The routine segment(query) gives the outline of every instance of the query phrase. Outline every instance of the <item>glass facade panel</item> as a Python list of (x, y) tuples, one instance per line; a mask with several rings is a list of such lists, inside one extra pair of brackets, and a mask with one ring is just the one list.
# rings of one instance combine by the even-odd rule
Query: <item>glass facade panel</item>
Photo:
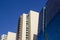
[(49, 23), (46, 28), (45, 31), (46, 32), (48, 37), (47, 36), (48, 40), (60, 40), (60, 10), (58, 10), (58, 11), (54, 17)]

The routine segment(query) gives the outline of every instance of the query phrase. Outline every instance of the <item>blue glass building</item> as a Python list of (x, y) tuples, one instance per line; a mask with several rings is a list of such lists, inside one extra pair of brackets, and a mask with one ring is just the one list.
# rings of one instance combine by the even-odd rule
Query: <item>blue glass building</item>
[[(45, 6), (46, 7), (45, 11), (44, 9), (41, 10), (39, 18), (39, 26), (38, 33), (39, 31), (38, 36), (38, 40), (60, 40), (60, 0), (48, 0)], [(44, 25), (44, 33), (43, 30), (43, 26)], [(44, 20), (44, 24), (43, 24), (43, 20)], [(44, 17), (44, 19), (42, 18)], [(44, 13), (44, 16), (43, 15)]]
[(45, 20), (46, 24), (45, 22), (46, 26), (45, 24), (45, 30), (44, 28), (46, 35), (47, 33), (47, 37), (45, 36), (46, 39), (51, 40), (60, 40), (60, 0), (48, 0), (48, 2), (46, 4), (46, 22)]

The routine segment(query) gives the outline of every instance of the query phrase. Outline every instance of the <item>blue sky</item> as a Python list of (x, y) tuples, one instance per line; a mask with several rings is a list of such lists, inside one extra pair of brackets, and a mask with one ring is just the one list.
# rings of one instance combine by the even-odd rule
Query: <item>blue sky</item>
[(30, 11), (28, 10), (33, 10), (39, 12), (40, 12), (41, 8), (45, 5), (46, 1), (47, 0), (0, 0), (0, 35), (5, 34), (9, 31), (14, 32), (18, 31), (17, 30), (18, 24), (18, 19), (21, 14), (22, 16), (22, 13), (28, 13)]

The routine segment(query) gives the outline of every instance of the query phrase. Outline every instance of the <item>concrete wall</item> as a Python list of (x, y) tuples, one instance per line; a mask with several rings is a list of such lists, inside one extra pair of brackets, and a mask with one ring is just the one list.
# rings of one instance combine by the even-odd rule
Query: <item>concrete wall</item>
[(7, 36), (7, 40), (16, 40), (16, 33), (10, 32), (8, 32)]
[(30, 19), (31, 31), (31, 40), (33, 40), (34, 35), (37, 35), (38, 31), (38, 23), (39, 17), (39, 13), (31, 10), (30, 11), (29, 15), (30, 13)]

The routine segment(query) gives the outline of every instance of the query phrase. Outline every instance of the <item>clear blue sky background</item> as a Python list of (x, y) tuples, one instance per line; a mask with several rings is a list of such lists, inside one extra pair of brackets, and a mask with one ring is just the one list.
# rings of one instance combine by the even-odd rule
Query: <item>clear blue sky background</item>
[(46, 1), (47, 0), (0, 0), (0, 35), (5, 34), (9, 31), (16, 32), (17, 31), (18, 23), (18, 19), (21, 14), (22, 16), (22, 13), (28, 13), (30, 11), (28, 10), (33, 10), (39, 12), (40, 12), (41, 8), (45, 5)]

